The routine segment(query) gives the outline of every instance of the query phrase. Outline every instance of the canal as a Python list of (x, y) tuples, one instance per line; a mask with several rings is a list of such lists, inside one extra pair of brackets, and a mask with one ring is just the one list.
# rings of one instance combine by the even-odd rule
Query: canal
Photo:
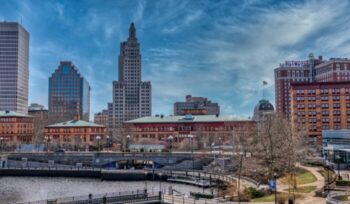
[[(145, 188), (145, 182), (143, 181), (132, 182), (110, 181), (102, 181), (98, 179), (67, 178), (56, 178), (34, 177), (0, 177), (0, 203), (17, 202), (23, 202), (41, 200), (63, 197), (67, 197), (92, 194), (100, 194), (120, 192), (141, 190)], [(162, 182), (162, 191), (168, 192), (169, 187), (170, 187), (179, 192), (187, 195), (191, 192), (203, 192), (210, 193), (211, 189), (204, 189), (188, 185)], [(154, 192), (155, 193), (159, 191), (159, 181), (147, 181), (147, 188), (150, 193)]]

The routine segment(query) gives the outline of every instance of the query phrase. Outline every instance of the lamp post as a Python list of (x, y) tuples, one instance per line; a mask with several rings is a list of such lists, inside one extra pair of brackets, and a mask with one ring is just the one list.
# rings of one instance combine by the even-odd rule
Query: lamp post
[(100, 148), (100, 144), (101, 136), (97, 135), (96, 137), (97, 145), (97, 151), (99, 154)]
[(173, 139), (175, 138), (171, 135), (167, 138), (169, 142), (169, 145), (170, 153), (172, 153), (173, 143)]
[(127, 141), (126, 142), (126, 148), (124, 149), (128, 150), (129, 149), (128, 145), (129, 147), (130, 137), (132, 136), (128, 135), (126, 137)]
[(239, 204), (241, 199), (240, 196), (240, 182), (242, 169), (243, 161), (244, 157), (248, 158), (251, 157), (251, 153), (249, 152), (239, 152), (239, 172), (238, 179), (237, 192), (238, 198), (238, 202)]
[(190, 134), (190, 135), (187, 136), (190, 138), (191, 142), (191, 146), (192, 160), (192, 170), (194, 173), (194, 155), (193, 144), (193, 140), (194, 136)]
[(339, 151), (338, 153), (335, 158), (336, 158), (337, 162), (338, 174), (338, 179), (340, 179), (340, 162), (341, 158), (339, 154)]
[(107, 151), (109, 151), (110, 143), (109, 141), (110, 137), (109, 135), (106, 136), (107, 144)]
[(326, 182), (325, 189), (326, 187), (325, 192), (326, 190), (329, 194), (329, 189), (330, 191), (329, 186), (329, 175), (330, 177), (329, 170), (329, 163), (327, 160), (325, 166), (327, 170), (327, 180), (324, 181)]
[(162, 173), (159, 173), (159, 196), (162, 201), (162, 192), (161, 181)]
[(274, 177), (275, 182), (274, 180), (275, 183), (275, 204), (277, 204), (277, 174), (275, 171), (273, 175)]
[(2, 137), (0, 137), (0, 152), (3, 152), (3, 142), (4, 138)]
[(147, 194), (147, 178), (148, 172), (146, 171), (144, 172), (145, 178), (145, 191)]

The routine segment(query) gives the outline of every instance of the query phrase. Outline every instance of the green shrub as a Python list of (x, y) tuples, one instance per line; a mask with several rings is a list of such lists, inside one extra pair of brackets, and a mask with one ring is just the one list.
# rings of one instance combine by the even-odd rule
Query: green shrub
[(265, 196), (265, 193), (264, 192), (252, 187), (249, 187), (245, 189), (244, 192), (246, 194), (250, 196), (250, 198), (254, 199), (255, 198), (259, 198)]
[(208, 199), (212, 199), (215, 197), (211, 194), (207, 194), (196, 192), (190, 192), (190, 195), (196, 199), (203, 198)]
[(339, 186), (350, 186), (350, 181), (348, 180), (338, 180), (337, 182), (336, 180), (336, 185)]

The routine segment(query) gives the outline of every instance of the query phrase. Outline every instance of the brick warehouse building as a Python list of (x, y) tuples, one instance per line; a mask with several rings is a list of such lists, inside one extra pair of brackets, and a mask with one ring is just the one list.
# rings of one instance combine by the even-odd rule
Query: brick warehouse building
[(0, 111), (0, 139), (1, 145), (5, 144), (7, 145), (11, 145), (24, 144), (31, 143), (33, 139), (33, 131), (34, 133), (33, 126), (33, 117), (24, 114), (11, 111)]
[(188, 138), (191, 134), (197, 141), (201, 141), (203, 146), (206, 147), (210, 146), (214, 142), (220, 142), (224, 143), (227, 141), (232, 140), (233, 131), (246, 130), (254, 130), (256, 125), (255, 121), (249, 120), (243, 120), (230, 116), (204, 115), (187, 115), (185, 116), (152, 116), (139, 118), (134, 120), (128, 121), (123, 124), (127, 134), (129, 134), (134, 141), (138, 142), (144, 139), (167, 142), (168, 137), (173, 135), (173, 145), (175, 147), (186, 138)]
[(53, 146), (63, 146), (67, 147), (71, 146), (79, 146), (96, 145), (98, 141), (97, 140), (97, 136), (99, 136), (101, 141), (105, 140), (106, 132), (106, 127), (102, 125), (97, 124), (81, 120), (73, 120), (64, 122), (50, 125), (45, 127), (45, 138), (46, 142)]
[(322, 130), (335, 129), (350, 129), (350, 82), (318, 82), (313, 83), (297, 83), (291, 84), (290, 92), (291, 94), (291, 103), (292, 121), (295, 123), (308, 127), (308, 134), (311, 138), (311, 140), (321, 142)]

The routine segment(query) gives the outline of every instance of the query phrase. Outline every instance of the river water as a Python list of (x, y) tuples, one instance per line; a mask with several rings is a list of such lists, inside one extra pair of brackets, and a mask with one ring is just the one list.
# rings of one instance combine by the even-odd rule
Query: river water
[[(98, 179), (67, 178), (55, 178), (33, 177), (0, 177), (0, 204), (7, 203), (24, 202), (50, 199), (56, 198), (78, 196), (91, 194), (100, 194), (121, 192), (141, 190), (145, 188), (145, 182), (143, 181), (132, 182), (110, 181), (102, 181)], [(167, 192), (170, 186), (177, 191), (187, 195), (191, 192), (203, 192), (210, 193), (209, 189), (204, 190), (200, 188), (188, 185), (179, 184), (162, 182), (162, 190)], [(151, 181), (147, 181), (147, 188), (150, 193), (154, 192), (155, 193), (159, 191), (159, 182)]]

